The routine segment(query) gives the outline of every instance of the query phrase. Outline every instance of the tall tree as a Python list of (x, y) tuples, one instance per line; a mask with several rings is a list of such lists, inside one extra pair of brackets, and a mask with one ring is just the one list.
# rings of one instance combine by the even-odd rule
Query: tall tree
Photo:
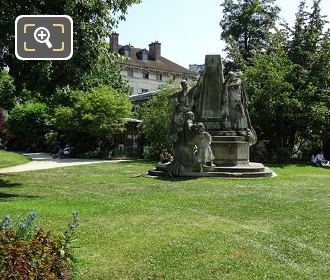
[(302, 106), (293, 89), (292, 84), (287, 81), (294, 66), (286, 56), (283, 41), (286, 38), (274, 34), (272, 50), (266, 53), (259, 54), (254, 60), (254, 64), (246, 68), (242, 77), (245, 83), (250, 102), (250, 110), (251, 118), (257, 132), (259, 141), (267, 141), (268, 160), (272, 160), (279, 150), (292, 147), (294, 143), (294, 138), (292, 139), (292, 135), (296, 135), (293, 129), (295, 129), (297, 118), (299, 118), (300, 110)]
[[(320, 4), (322, 0), (314, 0), (310, 11), (307, 11), (305, 1), (301, 1), (296, 16), (295, 26), (293, 30), (289, 30), (291, 34), (288, 46), (288, 56), (294, 65), (294, 70), (291, 81), (297, 94), (301, 94), (302, 100), (306, 107), (305, 111), (305, 115), (301, 124), (302, 127), (310, 126), (310, 129), (302, 130), (299, 136), (305, 139), (311, 138), (312, 135), (314, 139), (322, 139), (328, 128), (330, 117), (329, 86), (329, 48), (330, 46), (329, 33), (323, 30), (327, 21), (321, 13)], [(308, 112), (308, 107), (312, 110)]]
[(314, 0), (313, 3), (311, 12), (306, 11), (306, 4), (305, 0), (300, 2), (296, 16), (294, 27), (293, 29), (288, 28), (292, 38), (289, 43), (289, 47), (288, 54), (292, 62), (300, 65), (307, 69), (311, 69), (314, 63), (321, 52), (324, 33), (324, 27), (326, 23), (325, 16), (322, 16), (321, 13), (320, 4), (321, 0)]
[(228, 53), (228, 57), (231, 62), (231, 68), (241, 70), (247, 65), (250, 65), (252, 60), (267, 44), (268, 38), (270, 31), (274, 26), (280, 10), (279, 7), (274, 4), (275, 0), (226, 0), (221, 5), (223, 8), (223, 17), (220, 23), (222, 30), (221, 36), (227, 44), (226, 49), (225, 49)]
[[(0, 68), (8, 66), (11, 75), (14, 79), (17, 92), (20, 91), (25, 87), (30, 90), (34, 91), (38, 91), (48, 95), (54, 91), (56, 87), (61, 87), (67, 85), (79, 86), (88, 73), (92, 73), (95, 62), (99, 61), (99, 57), (105, 55), (109, 57), (112, 63), (114, 60), (109, 51), (101, 47), (106, 37), (108, 37), (112, 29), (124, 16), (129, 6), (135, 3), (139, 3), (140, 0), (106, 0), (102, 1), (98, 0), (50, 0), (46, 1), (40, 0), (26, 0), (14, 1), (0, 0)], [(52, 15), (63, 14), (73, 17), (74, 28), (73, 57), (67, 61), (20, 61), (15, 57), (14, 46), (14, 38), (15, 18), (20, 15), (46, 15), (48, 14)], [(119, 71), (116, 67), (115, 63), (107, 64), (106, 71), (110, 66), (110, 71)], [(108, 84), (112, 82), (111, 79)]]
[(306, 7), (306, 3), (305, 1), (301, 1), (298, 7), (298, 12), (296, 13), (296, 17), (294, 27), (292, 30), (289, 26), (286, 26), (292, 39), (289, 43), (289, 46), (288, 55), (290, 59), (293, 63), (298, 63), (296, 64), (306, 61), (305, 56), (305, 52), (303, 52), (303, 48), (305, 44), (305, 36), (308, 13), (305, 11)]
[(304, 0), (300, 4), (298, 10), (294, 27), (288, 30), (279, 30), (274, 34), (270, 35), (270, 43), (267, 51), (260, 54), (254, 59), (252, 64), (246, 68), (243, 75), (251, 101), (251, 117), (257, 127), (260, 140), (267, 140), (269, 155), (278, 155), (281, 150), (287, 151), (287, 155), (301, 153), (303, 149), (311, 151), (315, 146), (319, 145), (329, 129), (330, 113), (329, 74), (330, 64), (329, 60), (330, 48), (329, 33), (323, 31), (325, 22), (319, 8), (320, 0), (314, 0), (311, 12), (307, 11)]

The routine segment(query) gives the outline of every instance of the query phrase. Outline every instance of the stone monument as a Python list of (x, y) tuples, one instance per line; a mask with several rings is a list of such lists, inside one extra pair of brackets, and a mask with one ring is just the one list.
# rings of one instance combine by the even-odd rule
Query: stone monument
[(256, 143), (256, 134), (251, 123), (248, 111), (248, 99), (241, 81), (232, 71), (224, 78), (222, 63), (220, 55), (207, 55), (205, 61), (205, 69), (198, 81), (196, 86), (189, 90), (186, 81), (181, 82), (182, 90), (173, 94), (168, 98), (177, 98), (177, 103), (171, 124), (171, 133), (175, 133), (177, 137), (174, 154), (174, 162), (167, 164), (158, 164), (156, 168), (149, 171), (149, 175), (159, 176), (216, 177), (240, 177), (244, 178), (263, 177), (270, 177), (274, 175), (272, 171), (260, 163), (250, 163), (249, 158), (249, 148)]

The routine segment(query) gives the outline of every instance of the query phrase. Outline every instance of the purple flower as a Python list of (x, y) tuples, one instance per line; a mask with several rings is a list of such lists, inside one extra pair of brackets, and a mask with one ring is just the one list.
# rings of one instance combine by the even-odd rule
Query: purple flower
[(28, 213), (27, 216), (33, 220), (36, 218), (37, 214), (35, 211), (32, 211)]
[(21, 222), (19, 226), (21, 230), (25, 229), (26, 228), (26, 224), (22, 223)]

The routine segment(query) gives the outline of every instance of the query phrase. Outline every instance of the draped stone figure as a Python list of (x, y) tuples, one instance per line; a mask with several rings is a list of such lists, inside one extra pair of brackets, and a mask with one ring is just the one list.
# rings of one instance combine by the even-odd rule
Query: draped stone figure
[(248, 110), (248, 99), (241, 81), (239, 78), (237, 78), (234, 72), (229, 72), (225, 80), (224, 89), (221, 106), (222, 123), (223, 129), (230, 131), (235, 131), (237, 135), (244, 136), (249, 143), (253, 144), (256, 142), (256, 135), (252, 126), (249, 115)]
[(191, 99), (189, 95), (187, 80), (182, 80), (181, 83), (181, 87), (182, 87), (181, 91), (173, 93), (174, 94), (169, 95), (168, 99), (176, 99), (177, 103), (175, 107), (175, 111), (173, 113), (170, 126), (170, 132), (174, 134), (179, 132), (183, 129), (183, 125), (185, 120), (185, 115), (189, 110), (190, 112), (191, 103)]
[(197, 137), (198, 131), (197, 126), (194, 122), (194, 113), (190, 111), (185, 114), (185, 118), (183, 123), (182, 128), (177, 134), (177, 138), (175, 146), (174, 155), (174, 159), (172, 163), (168, 167), (169, 173), (173, 176), (184, 176), (185, 171), (190, 171), (193, 166), (196, 162), (195, 163), (194, 155), (195, 147), (199, 139)]

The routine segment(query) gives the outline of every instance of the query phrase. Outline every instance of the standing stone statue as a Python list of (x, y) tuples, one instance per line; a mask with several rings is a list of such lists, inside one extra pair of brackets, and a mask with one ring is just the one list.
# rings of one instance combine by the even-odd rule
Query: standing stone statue
[(225, 128), (229, 130), (237, 130), (235, 131), (242, 130), (248, 128), (247, 112), (246, 111), (247, 99), (243, 89), (242, 84), (240, 79), (236, 78), (234, 72), (229, 72), (224, 84), (224, 96), (222, 104), (222, 115), (224, 120)]
[(198, 123), (197, 127), (198, 129), (198, 134), (199, 142), (197, 145), (197, 151), (196, 153), (197, 157), (197, 161), (200, 165), (200, 171), (202, 174), (203, 170), (203, 165), (205, 165), (209, 162), (211, 167), (214, 167), (213, 161), (215, 158), (212, 151), (211, 146), (212, 139), (211, 135), (207, 132), (206, 133), (205, 128), (202, 123)]
[(190, 111), (185, 114), (185, 118), (182, 127), (177, 134), (177, 138), (175, 146), (174, 155), (174, 159), (172, 163), (168, 166), (168, 170), (171, 176), (184, 176), (185, 171), (189, 171), (191, 167), (195, 164), (194, 155), (194, 149), (198, 140), (196, 136), (198, 132), (196, 124), (194, 124), (194, 113)]
[(242, 82), (239, 78), (237, 78), (234, 72), (229, 72), (225, 80), (224, 87), (224, 92), (222, 100), (221, 109), (221, 116), (223, 128), (225, 130), (232, 131), (236, 131), (237, 135), (245, 136), (248, 141), (254, 144), (256, 140), (256, 136), (251, 124), (248, 111), (248, 101), (247, 96), (243, 87)]
[(173, 114), (170, 127), (171, 133), (175, 133), (179, 132), (183, 129), (183, 125), (185, 120), (185, 115), (189, 110), (190, 112), (190, 103), (191, 103), (188, 90), (188, 85), (186, 80), (182, 80), (181, 83), (182, 90), (178, 92), (172, 94), (167, 98), (171, 99), (176, 98), (177, 100), (177, 105), (176, 103), (174, 114)]

